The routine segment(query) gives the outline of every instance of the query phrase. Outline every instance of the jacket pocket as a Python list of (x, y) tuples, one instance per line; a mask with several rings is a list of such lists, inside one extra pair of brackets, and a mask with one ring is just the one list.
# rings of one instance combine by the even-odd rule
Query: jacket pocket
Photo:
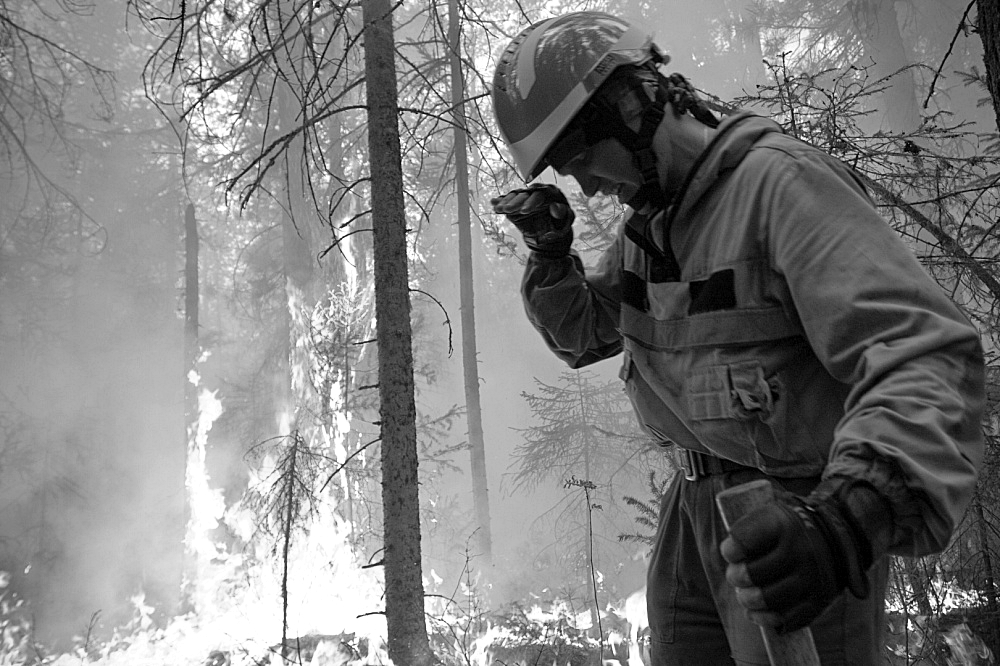
[(769, 462), (777, 460), (793, 460), (798, 456), (793, 443), (785, 441), (783, 424), (786, 400), (782, 397), (782, 385), (779, 376), (766, 377), (761, 363), (755, 359), (724, 365), (714, 365), (696, 369), (689, 373), (686, 384), (686, 393), (688, 413), (694, 430), (710, 449), (734, 460), (762, 468), (770, 467)]
[(691, 372), (687, 380), (687, 398), (689, 414), (693, 420), (706, 421), (733, 419), (744, 421), (755, 420), (766, 421), (774, 415), (776, 406), (780, 399), (780, 384), (777, 376), (770, 379), (765, 378), (763, 368), (759, 361), (752, 360), (725, 365), (714, 365)]

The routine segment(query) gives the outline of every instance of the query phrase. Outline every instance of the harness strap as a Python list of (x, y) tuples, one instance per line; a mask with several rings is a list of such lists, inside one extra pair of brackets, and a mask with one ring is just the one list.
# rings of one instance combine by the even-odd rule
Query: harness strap
[(648, 235), (649, 217), (635, 212), (626, 222), (625, 231), (626, 237), (643, 251), (650, 259), (646, 276), (642, 276), (648, 283), (680, 282), (681, 273), (679, 264), (671, 246), (667, 243), (665, 250), (661, 250)]

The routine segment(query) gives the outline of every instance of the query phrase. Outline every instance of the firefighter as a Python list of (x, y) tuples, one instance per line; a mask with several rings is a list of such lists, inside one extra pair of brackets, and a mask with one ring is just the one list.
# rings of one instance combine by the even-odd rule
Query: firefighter
[[(677, 462), (680, 470), (664, 497), (649, 569), (647, 598), (653, 665), (768, 664), (758, 624), (784, 632), (810, 625), (823, 664), (879, 665), (888, 555), (921, 556), (944, 549), (972, 495), (983, 457), (984, 361), (979, 334), (877, 213), (858, 176), (840, 161), (783, 133), (775, 122), (743, 111), (718, 120), (682, 75), (660, 72), (669, 59), (641, 27), (601, 12), (577, 12), (534, 23), (515, 38), (500, 57), (491, 94), (498, 126), (520, 175), (529, 183), (548, 167), (576, 180), (585, 195), (615, 195), (628, 211), (615, 240), (590, 271), (572, 249), (574, 212), (557, 186), (536, 183), (493, 198), (493, 209), (518, 227), (530, 252), (521, 288), (528, 318), (554, 353), (573, 369), (620, 355), (620, 373), (640, 423)], [(776, 487), (776, 502), (743, 517), (726, 533), (713, 501), (718, 491), (764, 477)]]

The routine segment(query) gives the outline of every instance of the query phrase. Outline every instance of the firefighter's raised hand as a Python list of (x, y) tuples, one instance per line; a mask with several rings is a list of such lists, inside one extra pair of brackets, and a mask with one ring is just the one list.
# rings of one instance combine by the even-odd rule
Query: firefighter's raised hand
[(575, 215), (565, 196), (556, 186), (547, 184), (533, 184), (526, 188), (512, 190), (505, 194), (491, 199), (491, 204), (495, 213), (505, 215), (520, 231), (529, 249), (543, 256), (554, 258), (564, 257), (568, 254), (573, 238), (572, 225)]

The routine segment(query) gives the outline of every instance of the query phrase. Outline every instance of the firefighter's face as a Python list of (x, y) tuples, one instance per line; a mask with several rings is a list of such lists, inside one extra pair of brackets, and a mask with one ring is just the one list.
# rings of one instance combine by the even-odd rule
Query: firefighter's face
[(628, 201), (642, 185), (642, 175), (634, 163), (632, 154), (616, 139), (604, 139), (579, 154), (565, 163), (558, 171), (560, 175), (573, 177), (578, 183), (586, 196), (590, 197), (599, 192), (606, 195), (614, 195), (621, 201)]

